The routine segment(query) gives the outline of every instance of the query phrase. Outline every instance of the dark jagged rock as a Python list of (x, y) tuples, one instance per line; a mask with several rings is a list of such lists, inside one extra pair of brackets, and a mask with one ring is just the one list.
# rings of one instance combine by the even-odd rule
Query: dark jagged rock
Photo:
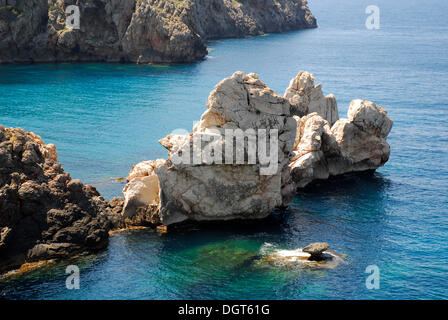
[(79, 253), (96, 251), (105, 248), (108, 243), (108, 231), (114, 227), (120, 227), (120, 218), (113, 219), (116, 211), (121, 211), (119, 198), (107, 203), (93, 186), (83, 184), (80, 180), (71, 179), (70, 175), (64, 171), (57, 159), (56, 147), (51, 144), (45, 145), (39, 136), (19, 128), (5, 128), (0, 125), (0, 273), (18, 267), (26, 262), (68, 257)]
[[(246, 36), (316, 27), (316, 21), (307, 6), (306, 0), (81, 0), (0, 0), (0, 63), (29, 62), (54, 62), (95, 61), (151, 63), (189, 62), (201, 59), (207, 54), (205, 42), (209, 39)], [(78, 5), (80, 10), (80, 29), (67, 29), (65, 9), (70, 5)]]

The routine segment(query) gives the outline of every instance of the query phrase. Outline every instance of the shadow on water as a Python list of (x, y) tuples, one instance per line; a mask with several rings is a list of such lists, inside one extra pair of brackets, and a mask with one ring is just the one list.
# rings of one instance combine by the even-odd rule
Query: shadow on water
[(240, 235), (249, 236), (255, 236), (261, 234), (282, 234), (290, 223), (292, 217), (304, 215), (310, 217), (314, 216), (318, 218), (324, 211), (328, 213), (334, 209), (340, 215), (342, 210), (355, 213), (366, 213), (374, 219), (380, 217), (386, 211), (388, 190), (393, 183), (382, 174), (377, 172), (361, 172), (359, 173), (351, 173), (316, 182), (297, 192), (296, 196), (289, 208), (283, 210), (277, 209), (270, 215), (264, 219), (252, 220), (241, 220), (210, 222), (188, 222), (170, 227), (173, 236), (180, 237), (196, 232), (201, 234), (209, 233), (210, 238), (217, 234), (232, 237), (236, 237)]
[(302, 190), (299, 190), (291, 206), (291, 212), (305, 213), (316, 216), (334, 213), (341, 214), (353, 213), (360, 217), (364, 216), (371, 219), (380, 218), (386, 213), (389, 190), (392, 186), (392, 182), (380, 173), (374, 172), (364, 172), (360, 173), (352, 173), (330, 178), (324, 181), (317, 181), (311, 184)]
[[(172, 74), (173, 75), (185, 73), (194, 73), (198, 67), (200, 62), (196, 62), (191, 64), (170, 64), (162, 65), (123, 64), (86, 62), (84, 63), (52, 63), (8, 65), (0, 65), (0, 85), (8, 86), (15, 85), (36, 85), (49, 84), (64, 87), (70, 82), (74, 83), (78, 82), (81, 83), (87, 79), (97, 82), (101, 79), (108, 78), (112, 79), (117, 77), (124, 80), (127, 78), (138, 77), (153, 77)], [(42, 78), (39, 74), (51, 72), (53, 77)]]
[[(128, 297), (187, 298), (241, 298), (248, 291), (247, 284), (251, 284), (252, 298), (263, 298), (287, 295), (291, 297), (302, 297), (309, 290), (315, 290), (319, 283), (327, 281), (338, 281), (338, 277), (356, 276), (364, 271), (353, 267), (367, 256), (373, 258), (381, 251), (382, 235), (384, 229), (385, 191), (391, 182), (378, 173), (370, 174), (352, 174), (316, 183), (300, 192), (289, 209), (276, 211), (267, 218), (259, 220), (195, 223), (185, 223), (169, 227), (169, 233), (162, 236), (151, 230), (129, 231), (112, 236), (109, 249), (96, 255), (63, 262), (3, 283), (2, 295), (9, 298), (40, 297), (56, 298), (64, 295), (65, 266), (72, 263), (81, 266), (85, 287), (71, 298), (80, 298), (85, 295), (94, 297), (119, 298), (122, 290), (114, 291), (117, 282), (127, 283), (124, 294)], [(256, 266), (262, 249), (266, 244), (276, 249), (295, 249), (316, 241), (328, 241), (333, 249), (349, 255), (349, 264), (330, 271), (314, 270), (288, 270)], [(14, 290), (20, 287), (20, 293)]]
[(312, 183), (302, 190), (297, 193), (300, 195), (305, 194), (312, 195), (317, 194), (321, 195), (332, 194), (356, 194), (367, 190), (382, 193), (391, 185), (391, 182), (380, 173), (375, 171), (368, 171), (364, 172), (349, 173), (339, 176), (333, 176), (326, 180), (319, 180)]

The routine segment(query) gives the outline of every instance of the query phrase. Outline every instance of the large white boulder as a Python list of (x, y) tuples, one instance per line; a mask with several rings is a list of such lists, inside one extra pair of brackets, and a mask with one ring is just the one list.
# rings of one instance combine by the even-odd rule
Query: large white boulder
[[(163, 224), (169, 224), (188, 219), (201, 221), (207, 220), (251, 219), (267, 217), (276, 207), (287, 206), (295, 191), (295, 187), (290, 187), (289, 170), (284, 170), (289, 162), (296, 132), (296, 121), (291, 117), (289, 101), (277, 94), (258, 79), (258, 75), (236, 72), (232, 76), (221, 81), (211, 93), (207, 102), (207, 109), (202, 116), (200, 122), (196, 124), (192, 134), (182, 136), (170, 135), (159, 142), (169, 150), (168, 162), (155, 170), (159, 178), (161, 194), (160, 217)], [(247, 140), (258, 141), (257, 153), (263, 143), (269, 151), (276, 154), (270, 166), (272, 170), (267, 170), (267, 166), (259, 159), (258, 153), (251, 159), (251, 148), (245, 144), (238, 149), (238, 145), (230, 147), (231, 152), (227, 149), (229, 140), (223, 139), (228, 132), (236, 133), (237, 129), (246, 134)], [(191, 148), (191, 163), (179, 162), (173, 159), (194, 144), (194, 139), (199, 136), (205, 137), (198, 148)], [(204, 155), (211, 150), (216, 153), (218, 149), (223, 163), (208, 163), (204, 159)], [(278, 143), (271, 148), (272, 139), (268, 139), (274, 132)], [(238, 159), (237, 154), (241, 148), (245, 159)], [(194, 158), (203, 159), (195, 163)]]

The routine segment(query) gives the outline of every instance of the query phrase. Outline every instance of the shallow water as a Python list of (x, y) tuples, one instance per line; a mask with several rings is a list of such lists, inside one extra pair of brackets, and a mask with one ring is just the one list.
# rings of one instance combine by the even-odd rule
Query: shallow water
[[(373, 176), (351, 176), (324, 183), (297, 195), (288, 212), (277, 212), (266, 221), (199, 226), (161, 236), (149, 231), (124, 232), (113, 236), (108, 249), (97, 255), (57, 264), (18, 278), (0, 282), (0, 296), (11, 299), (97, 299), (101, 298), (146, 299), (197, 298), (348, 299), (448, 299), (448, 293), (448, 104), (446, 100), (448, 85), (448, 4), (444, 0), (416, 1), (377, 1), (381, 14), (381, 29), (373, 31), (365, 29), (365, 9), (371, 1), (310, 0), (310, 7), (318, 19), (319, 29), (241, 39), (214, 41), (207, 60), (193, 65), (167, 66), (144, 66), (109, 64), (63, 64), (0, 66), (0, 123), (9, 126), (20, 126), (41, 135), (47, 143), (55, 143), (63, 166), (74, 177), (95, 185), (107, 199), (119, 195), (122, 187), (114, 178), (126, 176), (131, 166), (139, 161), (166, 157), (166, 150), (157, 143), (158, 139), (179, 128), (190, 130), (204, 110), (207, 97), (214, 85), (237, 70), (255, 73), (281, 95), (297, 72), (304, 69), (314, 73), (326, 93), (335, 93), (341, 117), (345, 117), (350, 100), (357, 98), (369, 99), (385, 107), (395, 124), (389, 138), (392, 150), (390, 161)], [(266, 243), (285, 249), (294, 249), (316, 241), (326, 241), (337, 251), (348, 255), (347, 263), (330, 270), (289, 270), (256, 267), (252, 260)], [(65, 289), (65, 265), (75, 263), (81, 268), (81, 290)], [(367, 290), (365, 268), (376, 264), (381, 271), (380, 290)]]

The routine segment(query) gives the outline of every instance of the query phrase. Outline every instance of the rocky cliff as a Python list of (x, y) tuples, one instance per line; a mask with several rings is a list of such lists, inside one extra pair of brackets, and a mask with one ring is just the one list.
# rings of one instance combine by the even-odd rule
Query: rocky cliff
[[(68, 257), (75, 254), (95, 251), (106, 247), (108, 242), (108, 232), (114, 225), (115, 217), (119, 217), (110, 204), (101, 197), (94, 187), (87, 185), (83, 185), (81, 181), (71, 179), (70, 175), (65, 172), (57, 160), (56, 146), (50, 144), (46, 145), (39, 136), (21, 129), (5, 128), (0, 124), (0, 273), (19, 266), (26, 262)], [(112, 204), (120, 204), (117, 198)]]
[[(246, 36), (316, 27), (316, 20), (308, 9), (306, 0), (0, 0), (0, 63), (27, 62), (59, 62), (92, 61), (150, 63), (189, 62), (203, 58), (207, 54), (206, 41), (213, 38), (242, 37)], [(67, 17), (66, 8), (70, 5), (78, 5), (80, 13), (79, 29), (66, 27), (66, 18), (71, 17), (72, 11)]]

